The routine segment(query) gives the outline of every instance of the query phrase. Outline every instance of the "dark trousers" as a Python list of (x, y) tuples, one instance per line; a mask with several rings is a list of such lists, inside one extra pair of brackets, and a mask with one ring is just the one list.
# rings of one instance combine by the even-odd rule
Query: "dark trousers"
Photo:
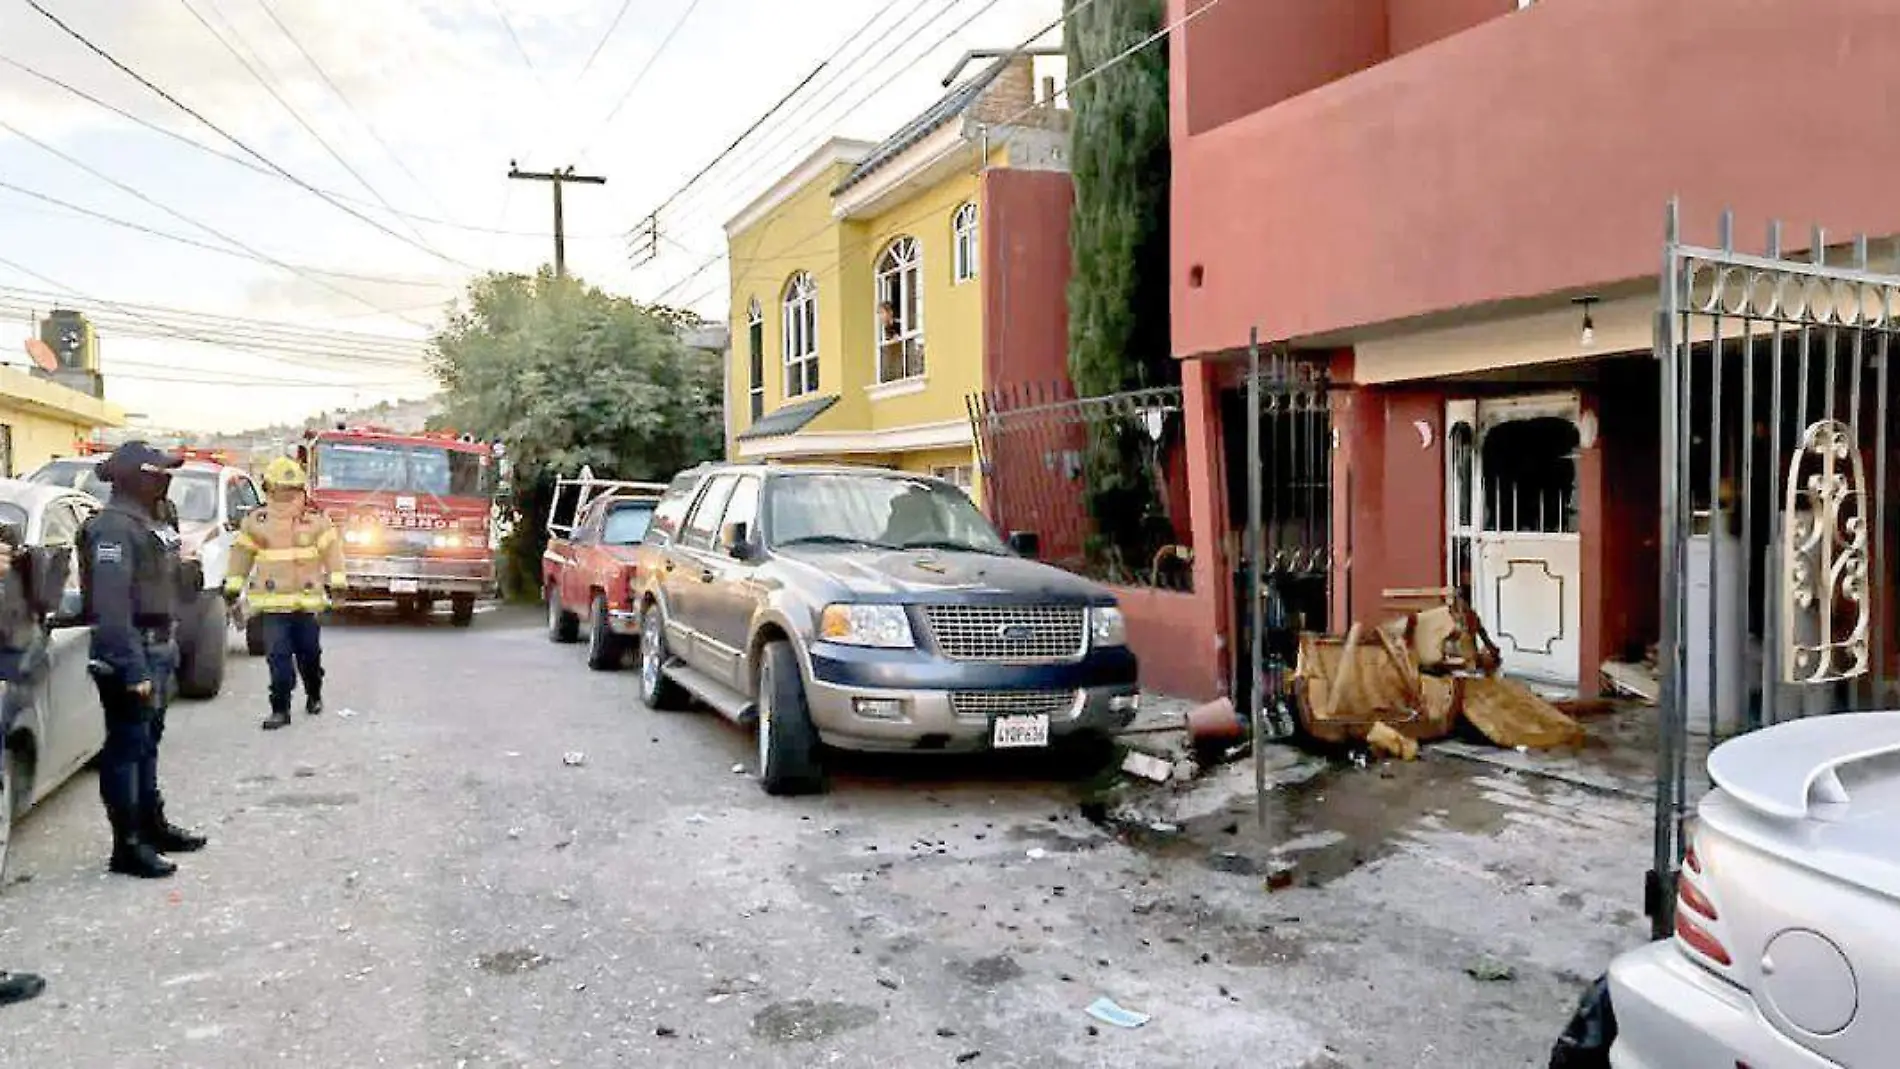
[(263, 625), (268, 649), (269, 689), (272, 711), (287, 711), (290, 707), (291, 697), (300, 675), (308, 698), (321, 699), (324, 674), (322, 666), (320, 619), (313, 613), (270, 613), (263, 616)]
[(168, 646), (148, 646), (145, 654), (152, 674), (153, 694), (145, 699), (131, 691), (122, 677), (108, 672), (95, 677), (105, 717), (105, 738), (99, 761), (100, 794), (115, 831), (133, 832), (163, 807), (158, 782), (158, 755), (176, 655)]

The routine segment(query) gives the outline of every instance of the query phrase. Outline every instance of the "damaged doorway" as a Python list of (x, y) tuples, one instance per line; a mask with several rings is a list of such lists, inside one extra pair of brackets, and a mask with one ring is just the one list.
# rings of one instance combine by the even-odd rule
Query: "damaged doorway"
[(1581, 628), (1580, 583), (1581, 556), (1577, 487), (1577, 456), (1581, 442), (1579, 397), (1573, 392), (1510, 398), (1454, 400), (1447, 404), (1447, 573), (1453, 585), (1469, 600), (1502, 653), (1504, 670), (1516, 676), (1567, 687), (1578, 684)]

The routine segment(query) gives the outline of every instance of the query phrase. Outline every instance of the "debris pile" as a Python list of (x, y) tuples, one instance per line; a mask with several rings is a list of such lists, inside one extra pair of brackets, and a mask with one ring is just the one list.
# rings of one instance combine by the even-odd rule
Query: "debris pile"
[(1416, 758), (1418, 743), (1448, 737), (1462, 719), (1494, 744), (1507, 748), (1544, 749), (1581, 743), (1584, 731), (1576, 722), (1520, 682), (1499, 676), (1501, 656), (1472, 609), (1453, 589), (1386, 590), (1388, 600), (1437, 602), (1372, 629), (1355, 622), (1344, 636), (1301, 634), (1294, 677), (1301, 728), (1314, 740), (1335, 744), (1360, 742), (1377, 752), (1404, 760)]

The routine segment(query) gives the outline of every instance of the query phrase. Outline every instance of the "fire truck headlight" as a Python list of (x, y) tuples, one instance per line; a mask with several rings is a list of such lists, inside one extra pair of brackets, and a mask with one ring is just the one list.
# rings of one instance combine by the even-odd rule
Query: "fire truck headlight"
[(343, 538), (346, 545), (365, 546), (373, 545), (377, 540), (377, 533), (374, 528), (366, 526), (351, 527), (344, 532)]
[(463, 543), (462, 535), (454, 533), (439, 534), (434, 537), (433, 543), (436, 548), (460, 548)]

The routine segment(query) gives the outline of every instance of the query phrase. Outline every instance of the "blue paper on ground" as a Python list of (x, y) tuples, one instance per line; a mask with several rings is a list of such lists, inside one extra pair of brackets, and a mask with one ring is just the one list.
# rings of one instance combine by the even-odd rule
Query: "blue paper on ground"
[(1098, 1020), (1120, 1028), (1138, 1028), (1152, 1020), (1149, 1015), (1126, 1009), (1107, 997), (1099, 998), (1086, 1008), (1086, 1013)]

